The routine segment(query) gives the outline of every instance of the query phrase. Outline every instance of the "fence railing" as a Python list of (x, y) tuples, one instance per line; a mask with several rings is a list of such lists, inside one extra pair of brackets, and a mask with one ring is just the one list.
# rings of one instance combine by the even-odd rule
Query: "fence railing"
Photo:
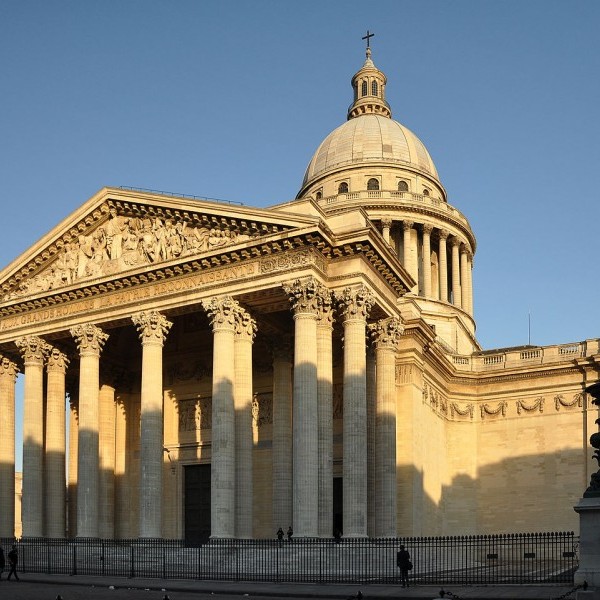
[[(354, 539), (230, 540), (212, 540), (201, 547), (186, 547), (182, 540), (122, 540), (26, 538), (16, 541), (21, 571), (57, 574), (186, 579), (286, 582), (370, 583), (398, 581), (400, 573), (396, 565), (396, 553), (402, 543), (409, 552), (414, 567), (409, 576), (415, 583), (430, 584), (571, 583), (578, 564), (578, 539), (573, 532), (543, 533), (442, 537), (414, 537), (387, 539)], [(0, 541), (5, 549), (15, 541), (5, 539)]]

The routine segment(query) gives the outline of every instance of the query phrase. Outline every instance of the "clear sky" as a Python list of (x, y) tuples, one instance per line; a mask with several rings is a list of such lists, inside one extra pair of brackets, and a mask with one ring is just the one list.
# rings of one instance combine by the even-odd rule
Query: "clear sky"
[(344, 121), (351, 98), (350, 78), (364, 62), (363, 34), (371, 29), (374, 62), (388, 76), (387, 95), (394, 118), (415, 132), (429, 149), (452, 204), (467, 215), (478, 241), (474, 262), (474, 296), (478, 341), (487, 349), (528, 343), (528, 312), (531, 316), (531, 343), (545, 345), (600, 337), (598, 301), (600, 295), (597, 262), (600, 193), (596, 179), (600, 168), (600, 53), (598, 37), (600, 3), (595, 0), (428, 0), (330, 1), (236, 0), (0, 0), (0, 174), (2, 201), (0, 264), (4, 267), (102, 187), (125, 185), (238, 201), (263, 208), (295, 197), (308, 161), (323, 138)]

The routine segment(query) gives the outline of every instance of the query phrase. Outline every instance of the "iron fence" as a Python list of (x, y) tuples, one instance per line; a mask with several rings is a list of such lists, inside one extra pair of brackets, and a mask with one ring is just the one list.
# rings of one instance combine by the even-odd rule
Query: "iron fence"
[(20, 540), (0, 539), (5, 549), (15, 542), (18, 547), (20, 569), (24, 572), (158, 578), (285, 582), (358, 583), (387, 583), (399, 581), (399, 571), (396, 565), (396, 552), (402, 543), (410, 553), (414, 567), (409, 576), (413, 583), (434, 584), (571, 583), (578, 564), (578, 539), (573, 532), (540, 533), (441, 537), (412, 537), (388, 539), (340, 539), (244, 540), (213, 540), (199, 547), (187, 547), (182, 540), (116, 540), (25, 538)]

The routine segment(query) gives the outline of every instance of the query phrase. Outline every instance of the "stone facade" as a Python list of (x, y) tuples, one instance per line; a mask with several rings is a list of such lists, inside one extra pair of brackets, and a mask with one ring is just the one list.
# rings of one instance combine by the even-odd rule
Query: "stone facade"
[[(292, 526), (296, 535), (330, 537), (337, 530), (347, 536), (438, 535), (578, 529), (573, 507), (594, 470), (587, 440), (598, 414), (583, 389), (598, 379), (599, 339), (565, 345), (482, 351), (475, 336), (472, 272), (476, 241), (466, 217), (450, 204), (428, 151), (413, 133), (392, 119), (385, 97), (386, 78), (374, 65), (368, 49), (365, 63), (352, 80), (356, 95), (346, 123), (334, 131), (316, 151), (295, 201), (265, 209), (117, 188), (102, 189), (0, 273), (0, 435), (14, 440), (15, 378), (24, 377), (24, 427), (22, 525), (24, 536), (187, 539), (272, 537), (277, 529)], [(12, 535), (15, 488), (14, 445), (10, 441), (0, 449), (0, 537)], [(64, 430), (65, 409), (69, 410), (69, 428)]]

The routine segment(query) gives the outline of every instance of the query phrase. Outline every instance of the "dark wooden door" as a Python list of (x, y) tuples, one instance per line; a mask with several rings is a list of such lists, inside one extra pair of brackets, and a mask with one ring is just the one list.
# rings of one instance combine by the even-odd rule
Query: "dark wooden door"
[(185, 503), (184, 507), (185, 523), (185, 540), (187, 545), (196, 546), (205, 543), (210, 538), (211, 520), (211, 464), (202, 464), (200, 465), (190, 465), (185, 467)]

